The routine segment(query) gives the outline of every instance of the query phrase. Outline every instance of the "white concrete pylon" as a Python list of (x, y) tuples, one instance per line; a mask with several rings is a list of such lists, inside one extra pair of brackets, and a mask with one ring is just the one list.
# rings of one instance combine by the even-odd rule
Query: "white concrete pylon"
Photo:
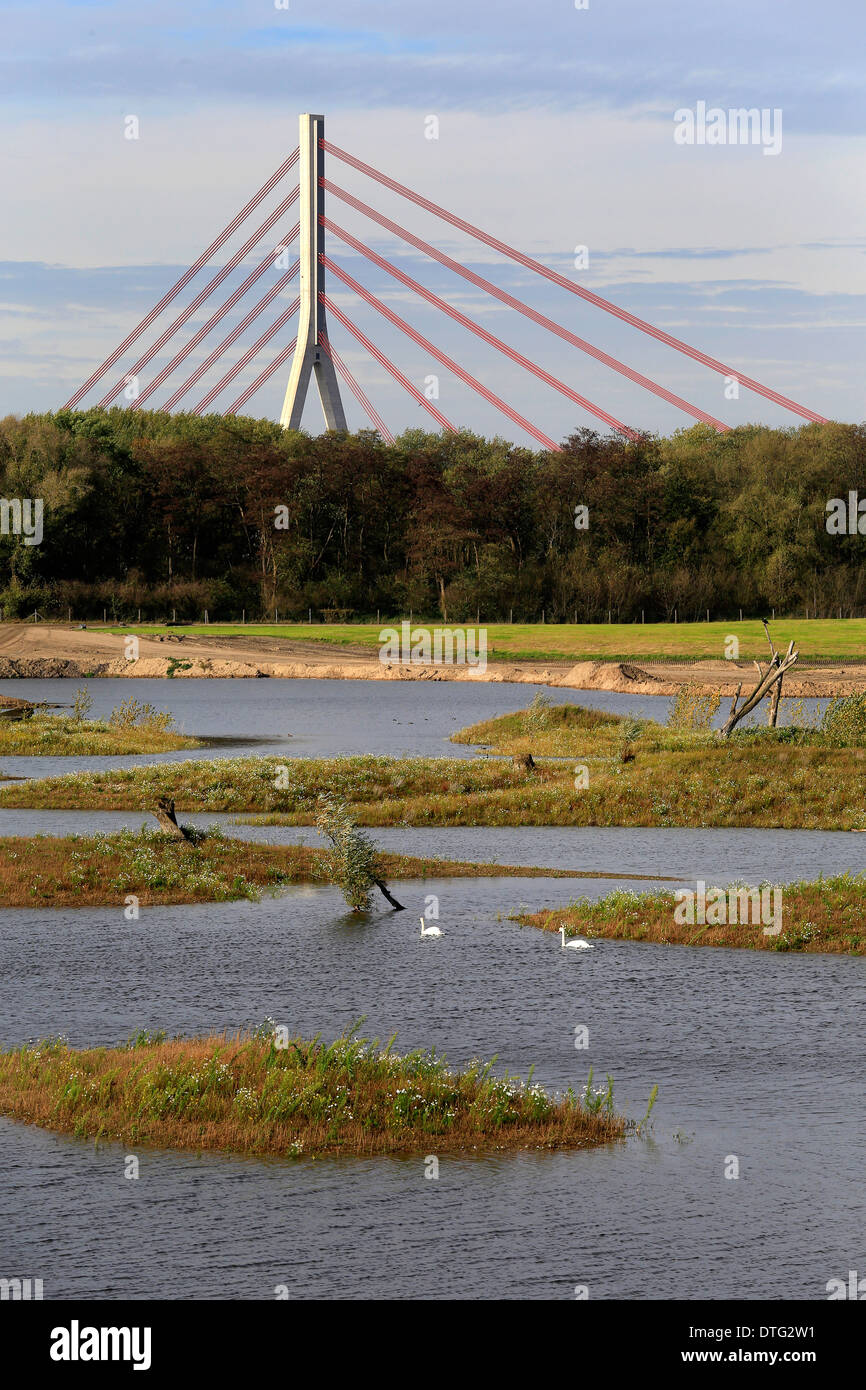
[(325, 310), (320, 298), (324, 287), (324, 269), (319, 258), (324, 251), (324, 229), (320, 221), (324, 206), (324, 192), (319, 181), (324, 175), (324, 151), (319, 145), (324, 136), (324, 116), (303, 113), (300, 117), (299, 141), (300, 231), (300, 305), (297, 341), (280, 421), (283, 428), (300, 429), (310, 376), (314, 373), (326, 425), (330, 430), (346, 430), (347, 426), (334, 365), (321, 344), (327, 334)]

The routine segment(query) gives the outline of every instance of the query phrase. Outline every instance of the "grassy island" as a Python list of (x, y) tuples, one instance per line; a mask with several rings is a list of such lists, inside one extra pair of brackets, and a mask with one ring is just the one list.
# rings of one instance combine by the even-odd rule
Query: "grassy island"
[(125, 701), (105, 720), (85, 717), (90, 697), (80, 690), (76, 696), (77, 711), (74, 715), (52, 714), (37, 706), (27, 717), (0, 720), (0, 755), (71, 757), (145, 754), (203, 747), (202, 741), (179, 733), (170, 714), (157, 712), (152, 706), (139, 704), (134, 698)]
[[(756, 912), (744, 922), (732, 919), (745, 914), (724, 909), (725, 922), (716, 923), (678, 922), (675, 917), (675, 897), (671, 892), (640, 893), (618, 890), (595, 902), (579, 901), (565, 908), (518, 915), (516, 921), (551, 933), (565, 927), (567, 937), (624, 939), (649, 943), (742, 948), (769, 951), (866, 955), (866, 876), (846, 874), (824, 879), (785, 885), (781, 890), (781, 929), (776, 935), (765, 935)], [(736, 888), (728, 888), (728, 905)]]
[[(294, 883), (330, 883), (329, 851), (323, 848), (250, 843), (224, 836), (216, 829), (203, 833), (196, 844), (170, 839), (157, 830), (128, 831), (92, 836), (0, 838), (0, 907), (82, 907), (122, 903), (126, 895), (135, 895), (141, 905), (257, 899), (260, 889)], [(610, 873), (585, 873), (569, 870), (444, 860), (378, 852), (376, 863), (383, 879), (470, 877), (506, 877), (587, 878), (610, 877)]]
[[(331, 790), (348, 804), (356, 824), (367, 826), (621, 826), (748, 827), (841, 830), (866, 829), (866, 748), (802, 744), (764, 730), (719, 743), (711, 736), (680, 737), (680, 748), (652, 748), (653, 735), (626, 740), (618, 723), (615, 733), (605, 725), (582, 734), (578, 749), (565, 760), (542, 760), (538, 739), (530, 735), (524, 742), (536, 751), (536, 767), (528, 771), (502, 756), (478, 759), (357, 757), (294, 760), (284, 764), (272, 757), (186, 761), (17, 782), (0, 789), (0, 807), (46, 809), (151, 810), (161, 796), (171, 797), (182, 812), (219, 812), (261, 817), (264, 824), (309, 825), (315, 823), (317, 798)], [(585, 766), (589, 784), (578, 789), (576, 771)]]
[(345, 1034), (331, 1044), (282, 1036), (276, 1027), (253, 1036), (213, 1036), (184, 1040), (143, 1034), (121, 1047), (77, 1050), (58, 1039), (0, 1053), (0, 1114), (77, 1137), (197, 1151), (214, 1150), (293, 1157), (322, 1154), (370, 1155), (415, 1152), (422, 1154), (485, 1150), (583, 1148), (621, 1139), (627, 1122), (613, 1112), (612, 1089), (553, 1097), (532, 1082), (491, 1076), (492, 1062), (453, 1072), (440, 1057), (419, 1050), (399, 1057), (387, 1046)]

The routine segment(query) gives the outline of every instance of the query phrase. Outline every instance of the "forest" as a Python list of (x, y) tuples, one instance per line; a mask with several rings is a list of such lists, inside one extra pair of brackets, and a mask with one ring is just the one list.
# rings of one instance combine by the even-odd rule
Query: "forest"
[(537, 452), (467, 432), (435, 434), (410, 429), (389, 446), (374, 433), (308, 435), (263, 419), (93, 408), (0, 420), (0, 500), (43, 499), (42, 543), (28, 543), (11, 504), (0, 511), (0, 606), (3, 618), (134, 620), (225, 621), (269, 619), (376, 620), (410, 613), (450, 621), (570, 622), (693, 619), (791, 614), (863, 616), (866, 612), (865, 536), (828, 531), (828, 505), (855, 492), (866, 501), (866, 426), (832, 423), (780, 430), (748, 425), (721, 435), (704, 425), (632, 442), (577, 429), (556, 452)]

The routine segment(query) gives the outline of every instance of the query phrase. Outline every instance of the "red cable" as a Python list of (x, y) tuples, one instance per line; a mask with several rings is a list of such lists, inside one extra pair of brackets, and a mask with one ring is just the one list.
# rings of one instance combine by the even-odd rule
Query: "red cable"
[(74, 408), (80, 400), (136, 339), (191, 280), (194, 276), (224, 244), (237, 228), (298, 161), (299, 153), (297, 149), (274, 173), (258, 192), (223, 230), (217, 238), (199, 257), (102, 364), (75, 393), (65, 405), (64, 410)]
[(277, 295), (291, 283), (297, 272), (300, 263), (296, 262), (295, 267), (283, 275), (252, 308), (244, 318), (177, 390), (161, 409), (169, 412), (237, 339)]
[(277, 207), (251, 237), (232, 257), (223, 269), (215, 275), (194, 299), (144, 353), (132, 367), (99, 402), (99, 408), (106, 408), (123, 387), (128, 376), (135, 376), (175, 332), (226, 278), (245, 256), (271, 229), (275, 224), (298, 199), (300, 187), (296, 186), (292, 193)]
[(297, 337), (280, 352), (275, 360), (266, 368), (257, 377), (228, 408), (225, 414), (234, 415), (269, 378), (293, 354), (297, 341)]
[(374, 427), (388, 444), (394, 444), (394, 437), (385, 425), (381, 417), (337, 351), (330, 343), (326, 335), (321, 333), (319, 341), (323, 349), (331, 360), (344, 381), (361, 405)]
[(324, 139), (320, 144), (326, 151), (395, 192), (527, 268), (542, 275), (554, 283), (706, 366), (725, 376), (733, 377), (741, 384), (812, 422), (826, 423), (826, 419), (719, 361), (645, 321), (589, 290), (568, 280), (549, 268), (484, 232), (333, 145)]
[(687, 401), (569, 331), (459, 263), (338, 187), (325, 180), (324, 188), (375, 222), (475, 285), (491, 294), (500, 301), (610, 368), (692, 416), (712, 425), (721, 432), (727, 432), (730, 427), (694, 406)]
[(207, 394), (194, 409), (194, 413), (201, 414), (252, 359), (261, 348), (267, 344), (298, 310), (301, 301), (297, 297), (292, 304), (280, 314), (273, 324), (242, 356), (238, 361)]
[[(160, 371), (150, 384), (140, 393), (130, 408), (139, 409), (143, 403), (166, 379), (174, 370), (198, 345), (212, 330), (217, 324), (244, 296), (248, 290), (267, 270), (273, 267), (275, 254), (279, 255), (282, 246), (291, 244), (297, 234), (298, 228), (289, 239), (287, 243), (281, 243), (264, 258), (258, 267), (254, 268), (229, 297), (196, 332), (193, 336)], [(301, 263), (297, 260), (293, 269), (293, 274), (299, 270)]]
[(427, 352), (433, 356), (491, 404), (500, 410), (515, 424), (530, 434), (546, 449), (557, 452), (562, 448), (555, 443), (463, 369), (452, 359), (438, 349), (408, 324), (327, 257), (323, 257), (326, 267), (344, 283)]
[[(323, 221), (327, 229), (407, 287), (417, 293), (429, 303), (506, 355), (513, 361), (603, 421), (621, 434), (634, 441), (640, 438), (639, 434), (544, 370), (436, 295), (431, 292), (325, 217)], [(326, 267), (330, 264), (326, 257)]]
[(405, 376), (394, 364), (381, 353), (363, 333), (338, 307), (324, 292), (321, 299), (326, 308), (407, 391), (433, 416), (442, 427), (450, 433), (456, 433), (455, 428)]

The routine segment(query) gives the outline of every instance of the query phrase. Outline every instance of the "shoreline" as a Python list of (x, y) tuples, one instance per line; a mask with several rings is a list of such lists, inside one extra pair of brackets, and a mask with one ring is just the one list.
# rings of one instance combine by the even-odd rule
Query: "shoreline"
[[(493, 657), (485, 667), (453, 664), (381, 662), (377, 651), (285, 639), (172, 635), (139, 638), (137, 660), (125, 658), (125, 638), (109, 631), (0, 624), (0, 680), (89, 679), (208, 679), (367, 680), (504, 683), (521, 683), (565, 689), (640, 695), (675, 696), (685, 684), (720, 693), (723, 699), (732, 697), (740, 683), (748, 685), (754, 678), (754, 664), (745, 660), (653, 661), (651, 671), (635, 660), (532, 661)], [(843, 659), (830, 665), (799, 666), (785, 677), (785, 698), (833, 698), (866, 691), (866, 667)]]

